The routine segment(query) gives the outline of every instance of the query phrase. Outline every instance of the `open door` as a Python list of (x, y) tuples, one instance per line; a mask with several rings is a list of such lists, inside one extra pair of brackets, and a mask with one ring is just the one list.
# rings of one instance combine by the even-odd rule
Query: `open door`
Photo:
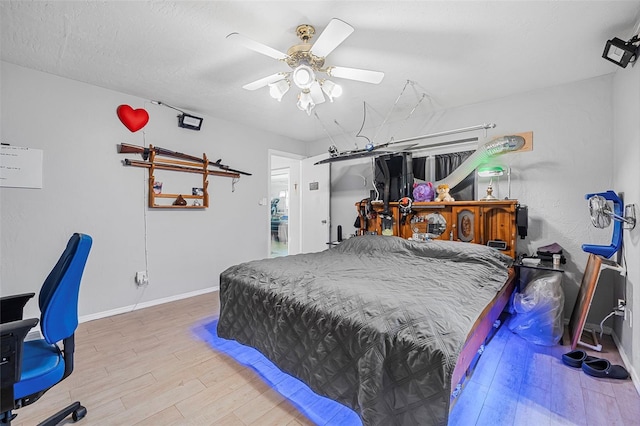
[[(271, 172), (271, 178), (269, 182), (270, 205), (269, 214), (270, 226), (269, 257), (296, 254), (300, 253), (300, 229), (301, 202), (300, 191), (300, 164), (303, 157), (296, 154), (269, 150), (269, 161)], [(275, 199), (278, 200), (274, 213), (273, 206)]]
[(329, 247), (327, 243), (330, 242), (330, 163), (319, 165), (314, 164), (319, 161), (328, 158), (329, 153), (301, 160), (301, 252), (306, 253), (322, 251)]

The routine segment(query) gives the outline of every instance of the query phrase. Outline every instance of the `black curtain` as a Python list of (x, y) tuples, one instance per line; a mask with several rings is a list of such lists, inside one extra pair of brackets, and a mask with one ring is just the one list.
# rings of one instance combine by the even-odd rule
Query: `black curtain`
[[(435, 180), (438, 181), (445, 178), (450, 174), (472, 154), (476, 151), (467, 151), (435, 155)], [(450, 195), (457, 201), (471, 201), (475, 200), (475, 173), (472, 173), (457, 185), (450, 189)]]
[[(375, 161), (375, 170), (374, 179), (377, 190), (385, 198), (383, 194), (387, 193), (388, 201), (397, 201), (404, 196), (411, 197), (412, 195), (414, 179), (413, 172), (412, 157), (411, 153), (398, 153), (400, 154), (379, 155)], [(386, 165), (386, 177), (382, 166)], [(385, 189), (385, 182), (388, 186), (388, 190)]]

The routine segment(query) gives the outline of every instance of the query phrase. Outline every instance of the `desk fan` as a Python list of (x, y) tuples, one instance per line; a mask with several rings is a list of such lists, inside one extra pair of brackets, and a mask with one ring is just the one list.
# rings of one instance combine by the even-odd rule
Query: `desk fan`
[[(635, 205), (630, 205), (626, 206), (627, 213), (623, 217), (623, 205), (622, 201), (614, 191), (610, 190), (600, 193), (586, 194), (585, 197), (588, 201), (591, 220), (592, 224), (597, 228), (606, 228), (611, 224), (611, 220), (614, 219), (614, 228), (612, 236), (612, 241), (610, 245), (596, 245), (586, 244), (582, 245), (583, 251), (609, 258), (620, 249), (622, 242), (622, 233), (623, 223), (628, 225), (628, 229), (633, 229), (636, 223), (635, 210)], [(613, 205), (613, 211), (608, 202), (611, 201)]]

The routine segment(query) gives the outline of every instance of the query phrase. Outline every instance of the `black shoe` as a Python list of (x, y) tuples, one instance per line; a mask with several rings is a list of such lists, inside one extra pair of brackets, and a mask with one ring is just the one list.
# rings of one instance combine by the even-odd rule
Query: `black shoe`
[(627, 379), (629, 375), (626, 369), (619, 365), (611, 365), (607, 359), (594, 359), (596, 360), (586, 361), (582, 364), (582, 370), (587, 374), (595, 377), (619, 379)]
[(572, 367), (579, 368), (583, 365), (584, 362), (591, 361), (598, 359), (598, 358), (592, 356), (588, 356), (585, 351), (581, 350), (574, 350), (562, 355), (562, 359), (563, 363)]

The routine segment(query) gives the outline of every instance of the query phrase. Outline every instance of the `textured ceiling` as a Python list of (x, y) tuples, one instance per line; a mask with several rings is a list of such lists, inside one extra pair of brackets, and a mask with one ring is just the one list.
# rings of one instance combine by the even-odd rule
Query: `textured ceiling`
[[(640, 1), (510, 1), (494, 2), (420, 1), (297, 1), (293, 2), (243, 1), (188, 2), (1, 1), (1, 60), (171, 105), (192, 113), (210, 115), (307, 142), (333, 135), (357, 132), (363, 122), (363, 101), (367, 104), (366, 127), (385, 127), (381, 124), (413, 120), (412, 132), (424, 130), (434, 111), (488, 100), (610, 73), (618, 67), (600, 58), (606, 41), (612, 37), (629, 38), (640, 13)], [(299, 42), (294, 29), (303, 22), (316, 26), (316, 37), (334, 16), (354, 26), (356, 31), (326, 59), (326, 64), (383, 71), (386, 76), (380, 85), (335, 79), (344, 87), (344, 94), (333, 103), (325, 102), (314, 109), (319, 117), (309, 116), (295, 107), (296, 93), (292, 88), (279, 103), (270, 97), (266, 88), (251, 92), (241, 88), (244, 84), (289, 68), (282, 62), (235, 45), (225, 37), (234, 31), (282, 51)], [(380, 138), (416, 136), (383, 131)], [(411, 114), (424, 92), (427, 96)]]

